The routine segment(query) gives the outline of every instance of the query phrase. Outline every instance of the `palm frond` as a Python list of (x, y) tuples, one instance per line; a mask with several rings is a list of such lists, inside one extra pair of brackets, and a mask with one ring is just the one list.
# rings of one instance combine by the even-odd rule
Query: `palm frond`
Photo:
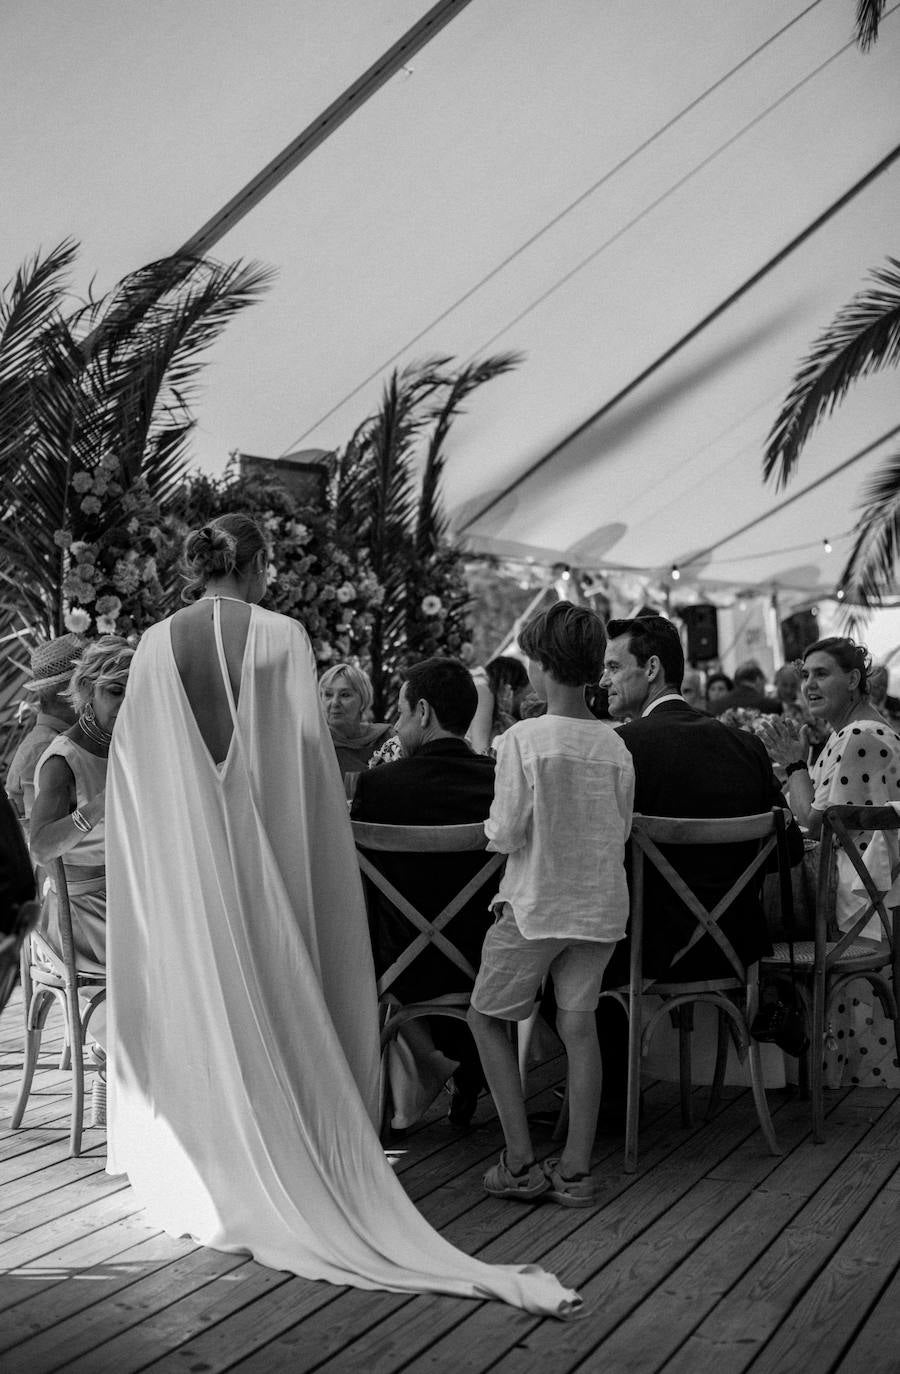
[(854, 297), (848, 305), (842, 308), (816, 341), (808, 355), (801, 363), (788, 395), (768, 437), (764, 460), (764, 478), (768, 480), (776, 468), (780, 467), (778, 486), (784, 486), (796, 465), (801, 450), (812, 430), (843, 398), (853, 382), (878, 370), (897, 365), (900, 360), (900, 261), (888, 257), (887, 266), (872, 271), (871, 276), (874, 284)]
[(896, 561), (900, 542), (900, 451), (885, 463), (864, 488), (864, 502), (854, 530), (855, 540), (839, 583), (847, 602), (867, 608), (877, 605), (894, 589)]
[(857, 0), (856, 19), (857, 42), (862, 52), (870, 49), (877, 39), (880, 21), (883, 17), (886, 6), (886, 0)]
[(491, 356), (466, 366), (449, 378), (446, 392), (432, 412), (430, 419), (433, 426), (427, 448), (419, 497), (414, 544), (417, 557), (423, 559), (433, 552), (446, 532), (447, 521), (440, 504), (439, 491), (445, 463), (444, 445), (453, 421), (463, 410), (464, 403), (472, 392), (489, 381), (512, 370), (521, 363), (523, 355), (515, 351)]

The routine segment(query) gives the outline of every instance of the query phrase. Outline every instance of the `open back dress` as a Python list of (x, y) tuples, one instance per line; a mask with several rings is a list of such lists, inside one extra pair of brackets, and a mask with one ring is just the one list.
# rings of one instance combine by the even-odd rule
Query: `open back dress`
[(234, 728), (226, 756), (217, 764), (203, 739), (176, 664), (169, 619), (147, 630), (137, 650), (114, 734), (108, 772), (109, 1173), (126, 1173), (151, 1222), (221, 1250), (248, 1252), (261, 1263), (306, 1277), (365, 1288), (499, 1298), (530, 1311), (563, 1315), (578, 1306), (578, 1296), (536, 1266), (489, 1266), (450, 1246), (418, 1213), (389, 1166), (373, 1125), (378, 1103), (379, 1044), (374, 979), (364, 905), (342, 782), (317, 695), (314, 661), (307, 637), (296, 621), (252, 607), (237, 694), (232, 690), (222, 638), (220, 602), (212, 601), (215, 641)]

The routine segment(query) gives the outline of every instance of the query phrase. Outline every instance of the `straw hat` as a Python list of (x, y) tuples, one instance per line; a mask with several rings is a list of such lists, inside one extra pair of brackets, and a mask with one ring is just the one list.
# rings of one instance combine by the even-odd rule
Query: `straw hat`
[(78, 636), (72, 633), (68, 633), (37, 646), (31, 655), (30, 664), (32, 679), (24, 684), (25, 690), (36, 691), (52, 688), (59, 688), (67, 685), (72, 675), (74, 666), (84, 649), (84, 641)]

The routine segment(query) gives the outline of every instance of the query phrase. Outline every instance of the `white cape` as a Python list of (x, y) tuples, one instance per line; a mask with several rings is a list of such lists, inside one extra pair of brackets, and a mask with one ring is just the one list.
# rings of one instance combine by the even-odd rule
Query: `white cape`
[(377, 1108), (379, 1059), (374, 977), (360, 880), (337, 759), (318, 704), (314, 662), (307, 637), (295, 621), (252, 608), (233, 736), (226, 761), (217, 769), (202, 739), (174, 662), (168, 620), (149, 629), (140, 642), (115, 730), (108, 772), (109, 1173), (126, 1173), (151, 1220), (167, 1231), (225, 1251), (248, 1251), (261, 1263), (311, 1278), (360, 1287), (500, 1298), (530, 1311), (563, 1314), (579, 1305), (577, 1295), (534, 1266), (489, 1266), (444, 1242), (417, 1212), (389, 1166), (373, 1126)]

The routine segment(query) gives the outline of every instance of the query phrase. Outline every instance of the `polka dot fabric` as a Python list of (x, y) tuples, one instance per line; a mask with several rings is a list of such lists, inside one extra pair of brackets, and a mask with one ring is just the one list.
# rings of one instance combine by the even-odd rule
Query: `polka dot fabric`
[[(818, 811), (832, 805), (881, 805), (900, 803), (900, 738), (884, 721), (857, 721), (832, 734), (810, 772), (814, 790), (813, 805)], [(869, 986), (861, 980), (848, 985), (837, 1004), (826, 1036), (825, 1059), (826, 1082), (829, 1086), (900, 1087), (900, 1072), (891, 1024)], [(863, 831), (858, 845), (880, 888), (887, 887), (900, 866), (897, 835), (880, 833), (870, 840)], [(860, 881), (844, 855), (839, 856), (838, 926), (846, 930), (863, 899), (853, 891)], [(873, 921), (865, 933), (876, 939), (881, 927)]]

